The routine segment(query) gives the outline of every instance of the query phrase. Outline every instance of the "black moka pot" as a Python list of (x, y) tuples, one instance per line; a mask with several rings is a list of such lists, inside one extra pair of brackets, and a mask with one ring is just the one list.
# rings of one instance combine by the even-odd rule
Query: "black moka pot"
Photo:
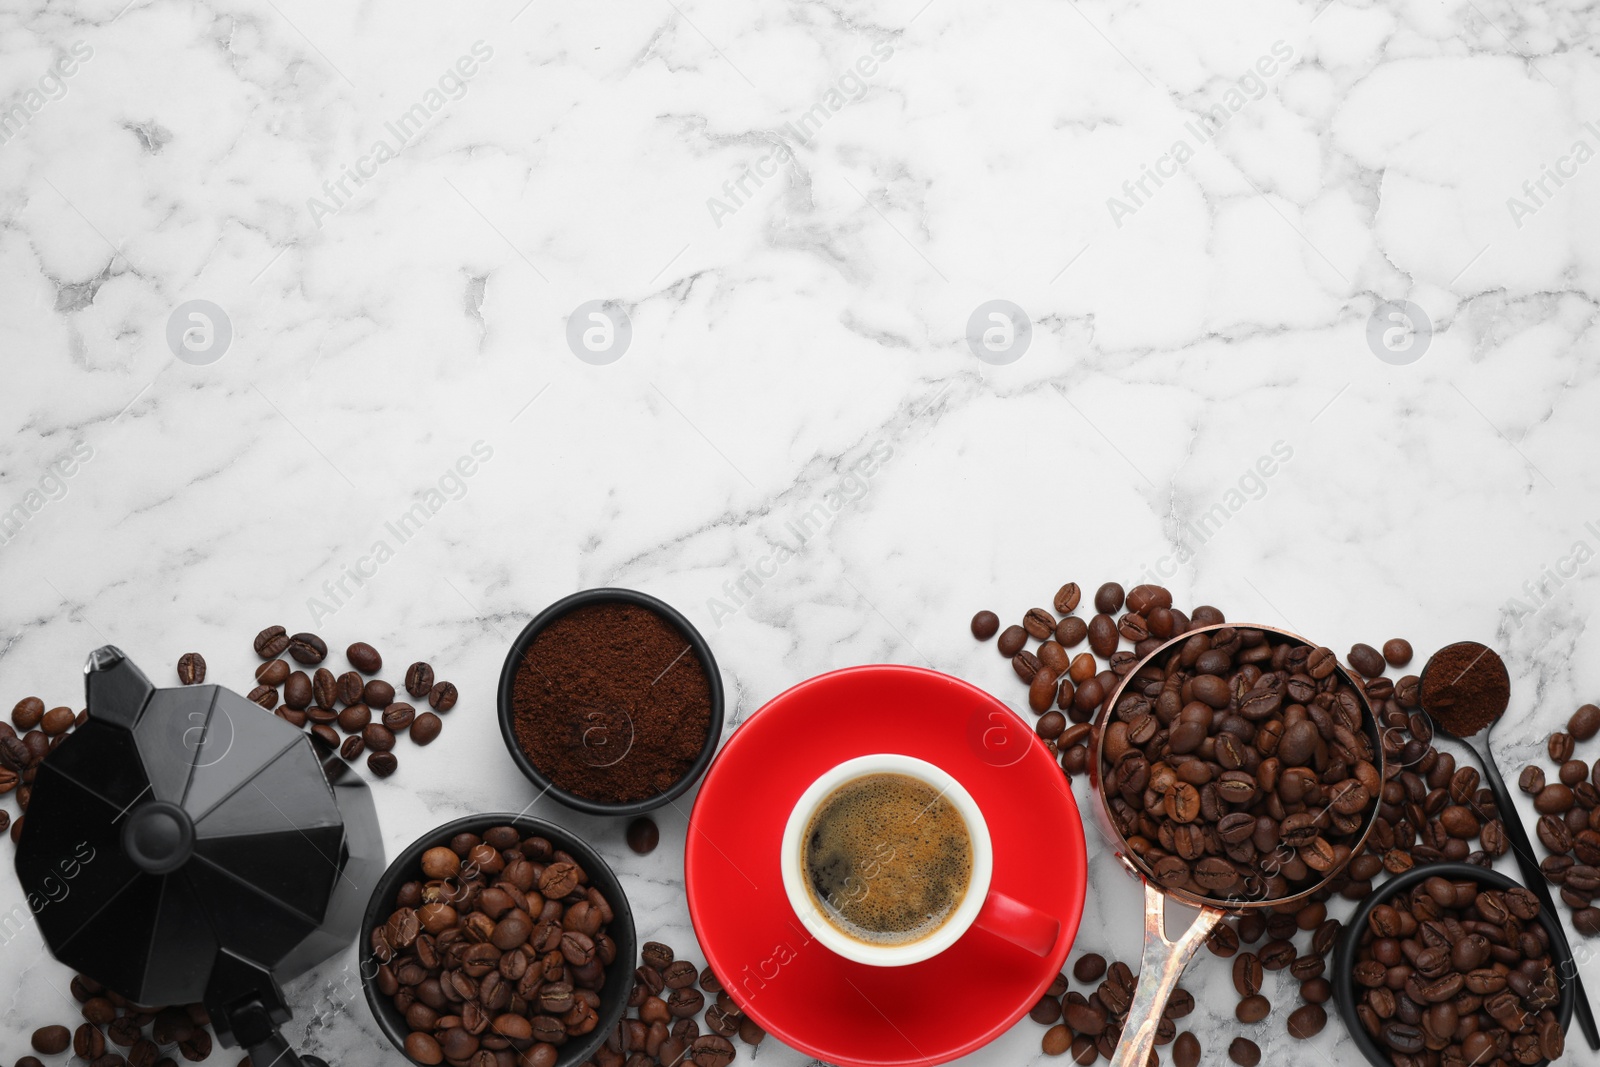
[(205, 1004), (220, 1042), (246, 1048), (255, 1067), (299, 1067), (324, 1061), (296, 1056), (278, 1032), (291, 1018), (279, 986), (350, 944), (384, 859), (373, 799), (364, 782), (330, 748), (229, 690), (212, 685), (158, 690), (120, 650), (107, 645), (91, 654), (86, 665), (88, 721), (40, 761), (16, 856), (16, 869), (46, 943), (56, 958), (138, 1005)]

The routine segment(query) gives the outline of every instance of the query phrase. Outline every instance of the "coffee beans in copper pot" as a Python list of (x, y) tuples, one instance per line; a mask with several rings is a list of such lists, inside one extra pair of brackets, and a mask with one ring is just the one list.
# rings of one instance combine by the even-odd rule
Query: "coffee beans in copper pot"
[(1327, 651), (1275, 642), (1262, 630), (1225, 627), (1193, 635), (1160, 665), (1146, 666), (1130, 681), (1105, 724), (1102, 745), (1106, 799), (1114, 823), (1126, 839), (1141, 841), (1138, 851), (1161, 885), (1213, 899), (1258, 900), (1283, 898), (1315, 885), (1347, 855), (1375, 804), (1380, 781), (1365, 726), (1362, 698), (1334, 669)]

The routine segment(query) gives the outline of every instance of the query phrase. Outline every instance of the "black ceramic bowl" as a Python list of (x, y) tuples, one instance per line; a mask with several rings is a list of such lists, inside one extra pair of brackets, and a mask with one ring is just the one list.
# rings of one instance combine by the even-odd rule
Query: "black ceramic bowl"
[[(659, 599), (637, 591), (621, 588), (595, 588), (574, 593), (552, 604), (532, 619), (516, 638), (507, 655), (498, 686), (498, 716), (505, 745), (522, 773), (544, 793), (575, 809), (597, 815), (632, 816), (657, 808), (681, 795), (703, 776), (716, 752), (724, 721), (724, 695), (717, 666), (708, 643), (681, 613)], [(533, 641), (545, 627), (576, 608), (607, 602), (623, 602), (637, 605), (660, 615), (675, 626), (694, 651), (702, 665), (708, 683), (711, 707), (708, 727), (702, 749), (686, 774), (664, 791), (638, 801), (611, 803), (580, 796), (556, 786), (534, 763), (517, 741), (514, 726), (513, 689), (517, 671)]]
[(405, 1040), (411, 1030), (400, 1011), (377, 989), (376, 978), (379, 962), (370, 948), (370, 932), (392, 913), (397, 892), (404, 882), (421, 879), (420, 858), (427, 849), (446, 844), (461, 832), (479, 833), (496, 826), (511, 825), (525, 835), (543, 836), (573, 857), (588, 875), (589, 884), (601, 890), (612, 907), (613, 920), (606, 929), (618, 948), (614, 962), (606, 968), (597, 1027), (589, 1034), (561, 1045), (555, 1067), (572, 1067), (590, 1059), (627, 1010), (638, 949), (632, 910), (618, 878), (606, 862), (586, 843), (562, 827), (527, 816), (489, 813), (469, 816), (441, 825), (419, 838), (397, 856), (378, 881), (363, 917), (358, 947), (364, 991), (369, 1007), (385, 1035), (403, 1055)]
[[(1392, 1067), (1392, 1062), (1382, 1046), (1369, 1035), (1357, 1017), (1353, 969), (1360, 942), (1373, 908), (1390, 901), (1435, 875), (1454, 881), (1475, 881), (1482, 885), (1497, 889), (1525, 888), (1522, 884), (1501, 873), (1466, 863), (1436, 863), (1417, 867), (1380, 885), (1362, 903), (1345, 927), (1335, 950), (1331, 977), (1336, 1005), (1347, 1029), (1365, 1057), (1375, 1067)], [(1558, 920), (1542, 907), (1538, 919), (1550, 936), (1550, 955), (1561, 981), (1561, 991), (1556, 1013), (1564, 1033), (1568, 1030), (1574, 1010), (1573, 990), (1570, 978), (1575, 972), (1575, 964), (1556, 926)], [(1550, 1061), (1540, 1060), (1539, 1066)]]

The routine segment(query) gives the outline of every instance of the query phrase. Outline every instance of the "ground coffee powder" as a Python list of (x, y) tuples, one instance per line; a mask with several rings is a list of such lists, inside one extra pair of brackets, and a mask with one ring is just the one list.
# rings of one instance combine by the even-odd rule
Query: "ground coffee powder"
[(671, 622), (648, 608), (617, 600), (579, 607), (549, 625), (536, 636), (518, 669), (513, 688), (514, 731), (519, 745), (537, 768), (559, 788), (590, 800), (610, 803), (639, 801), (661, 793), (685, 775), (703, 748), (711, 716), (710, 688), (703, 664), (684, 635)]
[(1430, 659), (1423, 672), (1420, 684), (1420, 704), (1445, 729), (1457, 737), (1472, 736), (1496, 720), (1508, 705), (1510, 692), (1508, 672), (1500, 656), (1482, 644), (1468, 641), (1455, 643), (1442, 648)]

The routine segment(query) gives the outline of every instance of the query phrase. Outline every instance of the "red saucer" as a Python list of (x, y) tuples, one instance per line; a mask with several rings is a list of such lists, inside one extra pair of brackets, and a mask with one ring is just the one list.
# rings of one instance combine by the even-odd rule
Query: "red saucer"
[[(692, 924), (712, 970), (738, 1005), (775, 1038), (827, 1063), (852, 1067), (941, 1063), (972, 1051), (1001, 1035), (1036, 1003), (1063, 966), (1081, 918), (1087, 880), (1082, 822), (1065, 777), (1029, 725), (994, 697), (956, 678), (909, 666), (879, 665), (845, 669), (807, 680), (773, 699), (736, 730), (713, 763), (700, 789), (690, 820), (684, 868)], [(820, 774), (844, 760), (877, 752), (899, 752), (933, 762), (957, 778), (983, 809), (995, 855), (992, 888), (1058, 917), (1062, 930), (1049, 958), (1037, 957), (979, 928), (970, 929), (953, 947), (933, 959), (903, 967), (875, 967), (847, 961), (810, 938), (787, 899), (780, 875), (779, 842), (795, 800)]]

